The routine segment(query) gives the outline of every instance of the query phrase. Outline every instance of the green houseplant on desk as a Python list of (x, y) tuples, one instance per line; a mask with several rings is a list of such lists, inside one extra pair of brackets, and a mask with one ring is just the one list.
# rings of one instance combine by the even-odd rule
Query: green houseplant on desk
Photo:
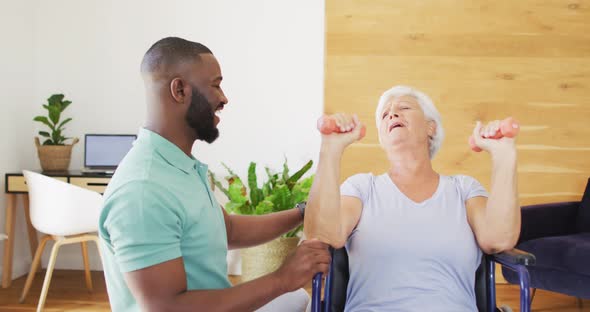
[[(303, 175), (310, 169), (313, 163), (311, 160), (296, 172), (290, 176), (286, 159), (281, 173), (275, 173), (266, 167), (267, 179), (259, 188), (256, 172), (256, 166), (254, 162), (250, 163), (248, 171), (247, 187), (240, 177), (224, 164), (229, 174), (226, 178), (227, 188), (216, 179), (214, 174), (210, 171), (210, 177), (213, 183), (217, 187), (226, 195), (229, 201), (224, 207), (230, 213), (249, 215), (259, 215), (291, 209), (299, 202), (306, 201), (313, 181), (313, 175), (302, 179)], [(290, 251), (296, 247), (299, 241), (299, 235), (304, 227), (300, 226), (281, 237), (265, 244), (241, 250), (242, 262), (242, 280), (247, 281), (269, 273), (278, 268)]]
[[(43, 143), (40, 142), (39, 137), (35, 137), (35, 143), (37, 147), (38, 154), (43, 171), (66, 171), (69, 167), (72, 147), (79, 141), (78, 138), (68, 138), (63, 135), (64, 127), (72, 118), (61, 119), (61, 114), (72, 102), (65, 99), (64, 94), (54, 94), (47, 99), (47, 104), (42, 105), (48, 112), (47, 116), (36, 116), (33, 120), (41, 123), (48, 127), (51, 132), (43, 131), (37, 132), (43, 139)], [(71, 144), (65, 144), (68, 139), (72, 140)]]

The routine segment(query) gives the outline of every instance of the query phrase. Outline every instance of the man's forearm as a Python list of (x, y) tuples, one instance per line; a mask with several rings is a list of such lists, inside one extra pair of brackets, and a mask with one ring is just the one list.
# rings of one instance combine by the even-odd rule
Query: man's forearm
[(169, 300), (156, 302), (147, 299), (141, 310), (148, 311), (217, 311), (221, 312), (226, 311), (253, 311), (261, 307), (277, 297), (285, 293), (280, 283), (275, 275), (271, 274), (227, 289), (186, 291), (173, 297)]
[(229, 231), (228, 244), (230, 249), (250, 247), (264, 243), (274, 239), (298, 226), (302, 223), (303, 219), (298, 209), (289, 209), (289, 210), (258, 216), (232, 215), (229, 217), (231, 224), (231, 230)]
[(507, 153), (499, 157), (493, 157), (493, 165), (490, 196), (487, 202), (486, 213), (486, 219), (489, 229), (488, 234), (494, 238), (495, 244), (500, 249), (504, 249), (515, 244), (518, 238), (520, 230), (521, 217), (518, 202), (517, 183), (516, 160), (516, 153)]

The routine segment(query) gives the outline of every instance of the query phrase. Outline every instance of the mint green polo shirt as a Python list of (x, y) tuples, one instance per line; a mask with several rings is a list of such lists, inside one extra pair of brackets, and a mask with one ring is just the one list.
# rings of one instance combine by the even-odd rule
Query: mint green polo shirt
[(124, 273), (145, 268), (178, 258), (183, 258), (188, 290), (226, 288), (231, 286), (227, 276), (227, 235), (222, 209), (215, 199), (210, 189), (207, 177), (207, 166), (194, 158), (188, 156), (177, 146), (155, 133), (146, 129), (141, 129), (137, 140), (116, 171), (104, 194), (104, 203), (99, 222), (99, 231), (104, 271), (110, 303), (113, 311), (141, 311), (124, 280)]

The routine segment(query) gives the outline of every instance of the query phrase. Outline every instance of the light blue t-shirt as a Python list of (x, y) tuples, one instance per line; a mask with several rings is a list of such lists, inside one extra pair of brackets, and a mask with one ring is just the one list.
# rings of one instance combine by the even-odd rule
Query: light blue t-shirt
[(104, 196), (104, 206), (100, 217), (99, 230), (105, 277), (112, 311), (141, 311), (123, 278), (124, 273), (145, 268), (178, 258), (183, 258), (188, 290), (203, 289), (220, 289), (232, 286), (227, 277), (227, 242), (226, 229), (222, 210), (210, 190), (207, 177), (207, 166), (188, 156), (174, 144), (157, 134), (142, 128), (133, 147), (123, 160), (109, 184)]
[(346, 311), (362, 312), (375, 311), (446, 311), (450, 312), (477, 311), (474, 287), (476, 270), (480, 263), (482, 254), (467, 219), (465, 200), (477, 196), (488, 196), (479, 182), (469, 176), (440, 176), (439, 185), (432, 197), (420, 203), (413, 202), (398, 189), (388, 175), (357, 174), (346, 180), (341, 187), (341, 195), (357, 197), (362, 201), (363, 207), (359, 222), (346, 243), (349, 256), (350, 278), (347, 291)]

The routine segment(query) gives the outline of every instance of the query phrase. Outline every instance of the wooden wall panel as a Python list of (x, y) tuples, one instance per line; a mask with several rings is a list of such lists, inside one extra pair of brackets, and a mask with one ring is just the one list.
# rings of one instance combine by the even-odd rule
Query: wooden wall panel
[(490, 1), (448, 0), (442, 1), (326, 0), (326, 39), (325, 112), (330, 113), (340, 111), (357, 113), (368, 126), (366, 139), (346, 150), (343, 162), (343, 178), (359, 172), (383, 173), (389, 165), (379, 145), (374, 120), (374, 112), (380, 93), (395, 85), (402, 84), (414, 86), (432, 97), (442, 115), (446, 136), (442, 149), (434, 160), (435, 169), (444, 174), (470, 174), (489, 188), (490, 160), (488, 155), (469, 152), (466, 142), (476, 120), (500, 119), (510, 115), (522, 122), (522, 130), (517, 142), (519, 157), (519, 186), (521, 205), (566, 200), (579, 200), (590, 173), (590, 1)]

